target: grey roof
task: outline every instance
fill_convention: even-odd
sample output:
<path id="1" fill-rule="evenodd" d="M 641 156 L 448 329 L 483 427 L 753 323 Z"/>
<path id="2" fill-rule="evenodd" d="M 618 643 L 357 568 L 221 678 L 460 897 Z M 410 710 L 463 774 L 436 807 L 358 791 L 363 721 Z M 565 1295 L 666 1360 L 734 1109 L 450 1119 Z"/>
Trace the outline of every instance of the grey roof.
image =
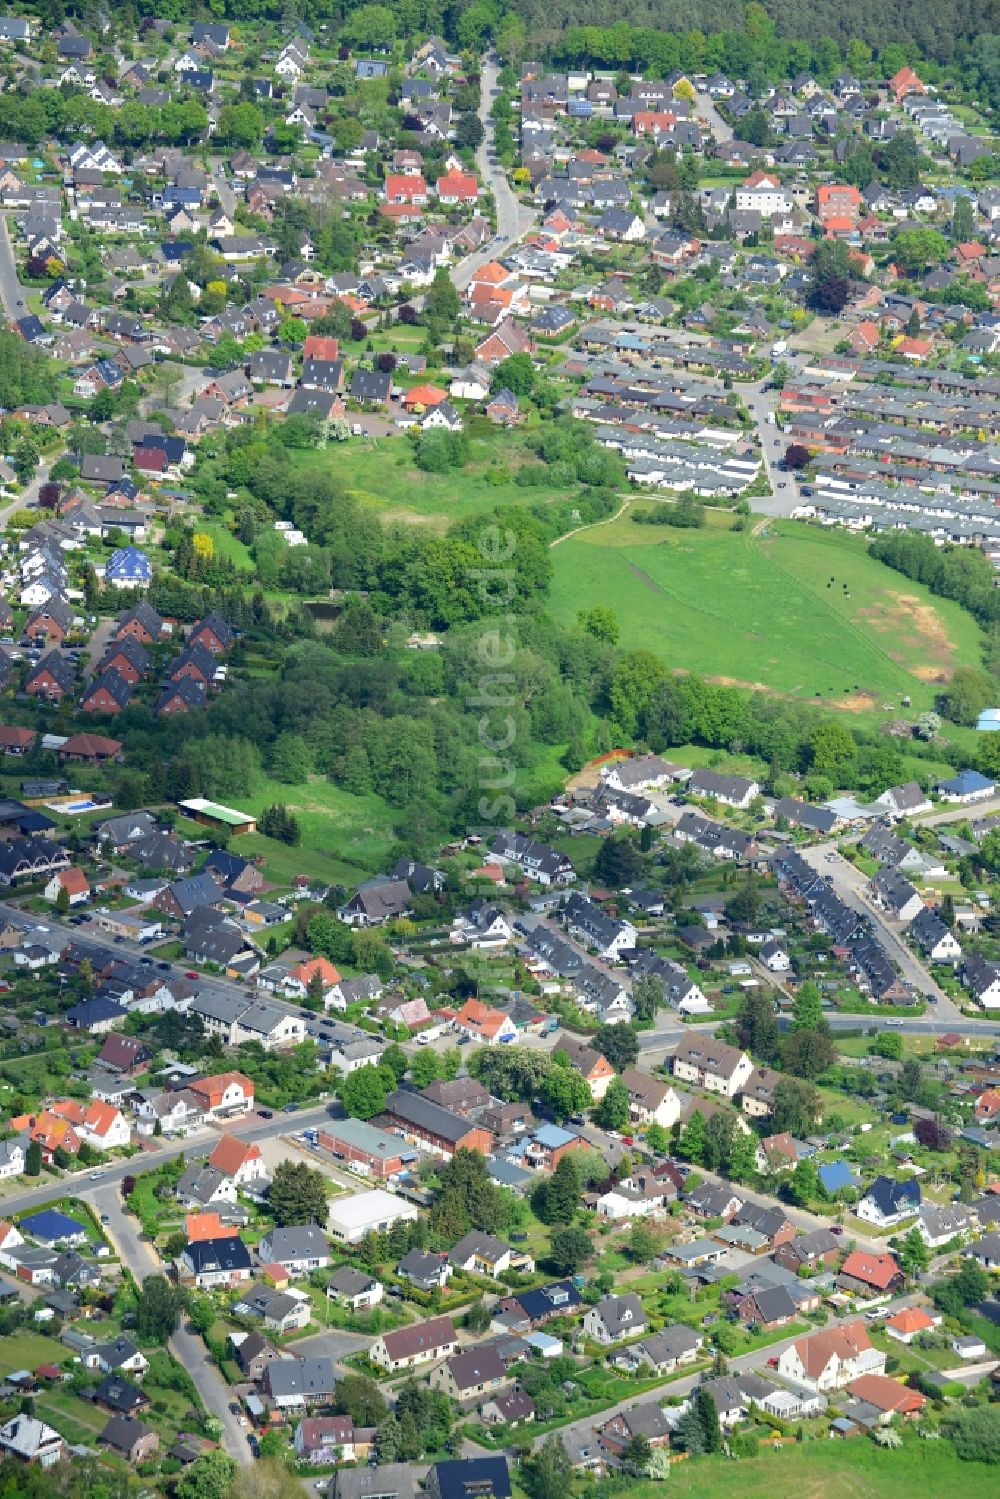
<path id="1" fill-rule="evenodd" d="M 655 1365 L 671 1362 L 684 1354 L 698 1349 L 703 1341 L 702 1337 L 691 1328 L 683 1324 L 666 1327 L 660 1331 L 644 1338 L 638 1346 L 646 1352 Z"/>
<path id="2" fill-rule="evenodd" d="M 316 1223 L 272 1228 L 261 1242 L 261 1256 L 278 1263 L 302 1259 L 329 1257 L 329 1246 L 324 1234 Z"/>
<path id="3" fill-rule="evenodd" d="M 285 1360 L 279 1359 L 268 1363 L 265 1378 L 271 1394 L 275 1399 L 296 1397 L 311 1401 L 330 1396 L 336 1384 L 333 1359 L 324 1357 Z"/>
<path id="4" fill-rule="evenodd" d="M 339 1470 L 335 1473 L 331 1485 L 331 1499 L 414 1499 L 415 1492 L 413 1472 L 408 1464 L 398 1463 L 371 1467 Z"/>

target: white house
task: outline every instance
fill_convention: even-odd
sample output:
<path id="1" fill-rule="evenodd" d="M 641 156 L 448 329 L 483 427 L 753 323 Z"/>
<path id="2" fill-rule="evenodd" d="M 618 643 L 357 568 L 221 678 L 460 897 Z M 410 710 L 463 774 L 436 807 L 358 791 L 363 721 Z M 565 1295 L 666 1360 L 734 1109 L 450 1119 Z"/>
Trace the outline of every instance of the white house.
<path id="1" fill-rule="evenodd" d="M 791 960 L 788 952 L 783 943 L 775 939 L 771 939 L 762 945 L 759 955 L 761 961 L 771 973 L 783 973 L 788 971 L 791 965 Z"/>
<path id="2" fill-rule="evenodd" d="M 76 1126 L 79 1137 L 93 1148 L 102 1151 L 129 1146 L 131 1139 L 131 1130 L 127 1119 L 120 1109 L 106 1103 L 96 1101 L 87 1108 L 82 1124 Z"/>
<path id="3" fill-rule="evenodd" d="M 1000 970 L 976 953 L 966 957 L 963 967 L 963 976 L 966 984 L 979 1004 L 986 1009 L 992 1010 L 1000 1008 Z"/>
<path id="4" fill-rule="evenodd" d="M 793 206 L 790 194 L 779 186 L 774 186 L 768 181 L 756 185 L 744 184 L 735 190 L 735 206 L 738 211 L 756 211 L 765 219 L 769 219 L 778 214 L 789 212 Z"/>
<path id="5" fill-rule="evenodd" d="M 666 1081 L 654 1077 L 635 1068 L 629 1067 L 622 1072 L 621 1079 L 628 1091 L 629 1097 L 630 1115 L 634 1124 L 645 1125 L 655 1123 L 667 1129 L 671 1128 L 680 1117 L 681 1103 L 675 1091 Z"/>
<path id="6" fill-rule="evenodd" d="M 87 902 L 90 892 L 86 877 L 80 869 L 73 867 L 54 873 L 43 889 L 43 895 L 46 900 L 54 904 L 58 901 L 61 890 L 66 889 L 69 906 L 76 906 Z"/>
<path id="7" fill-rule="evenodd" d="M 0 1141 L 0 1180 L 9 1179 L 23 1175 L 25 1167 L 25 1151 L 20 1139 L 10 1139 L 5 1141 Z M 16 1230 L 11 1227 L 11 1232 L 17 1234 Z"/>
<path id="8" fill-rule="evenodd" d="M 709 1092 L 713 1092 L 731 1098 L 741 1091 L 753 1072 L 753 1064 L 747 1053 L 708 1036 L 699 1036 L 679 1042 L 673 1061 L 673 1074 L 682 1081 L 691 1082 Z"/>
<path id="9" fill-rule="evenodd" d="M 862 1320 L 823 1330 L 795 1341 L 779 1355 L 777 1370 L 780 1375 L 810 1390 L 827 1391 L 842 1389 L 864 1374 L 884 1374 L 887 1354 L 872 1346 L 866 1326 Z"/>

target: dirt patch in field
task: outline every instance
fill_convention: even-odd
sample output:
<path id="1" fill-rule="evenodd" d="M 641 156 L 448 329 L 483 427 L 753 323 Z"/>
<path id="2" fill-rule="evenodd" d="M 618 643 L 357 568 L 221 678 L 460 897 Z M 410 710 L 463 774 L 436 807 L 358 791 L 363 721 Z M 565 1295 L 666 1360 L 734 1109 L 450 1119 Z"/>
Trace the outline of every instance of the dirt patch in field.
<path id="1" fill-rule="evenodd" d="M 876 634 L 892 636 L 895 643 L 923 652 L 927 663 L 912 670 L 921 681 L 937 681 L 942 670 L 951 671 L 955 648 L 935 608 L 913 595 L 890 591 L 886 604 L 863 607 L 857 611 L 857 618 L 864 621 Z M 890 652 L 891 659 L 899 659 L 897 654 Z"/>
<path id="2" fill-rule="evenodd" d="M 628 571 L 644 585 L 649 590 L 659 594 L 664 594 L 665 590 L 660 585 L 644 571 L 633 563 L 627 563 Z"/>
<path id="3" fill-rule="evenodd" d="M 724 675 L 713 675 L 705 678 L 705 680 L 715 685 L 740 689 L 773 693 L 780 696 L 787 696 L 787 694 L 779 692 L 767 684 L 759 681 L 753 682 Z"/>
<path id="4" fill-rule="evenodd" d="M 938 685 L 946 684 L 950 679 L 950 672 L 941 670 L 932 666 L 918 666 L 913 669 L 913 675 L 923 682 Z"/>
<path id="5" fill-rule="evenodd" d="M 831 700 L 829 706 L 851 713 L 860 714 L 873 710 L 877 705 L 877 700 L 872 694 L 865 692 L 860 692 L 848 695 L 839 699 Z"/>

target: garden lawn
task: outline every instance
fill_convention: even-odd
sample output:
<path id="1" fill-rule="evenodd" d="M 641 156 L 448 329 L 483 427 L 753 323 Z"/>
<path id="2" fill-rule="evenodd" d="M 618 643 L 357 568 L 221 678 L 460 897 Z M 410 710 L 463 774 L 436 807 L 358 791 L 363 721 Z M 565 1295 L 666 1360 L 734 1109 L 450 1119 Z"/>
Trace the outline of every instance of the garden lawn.
<path id="1" fill-rule="evenodd" d="M 72 1356 L 66 1345 L 44 1334 L 19 1330 L 17 1332 L 0 1339 L 0 1375 L 5 1375 L 26 1368 L 32 1371 L 44 1362 L 60 1365 Z"/>
<path id="2" fill-rule="evenodd" d="M 903 694 L 911 697 L 913 713 L 932 707 L 935 694 L 959 662 L 976 661 L 980 652 L 981 633 L 969 614 L 868 557 L 862 540 L 795 522 L 769 522 L 756 534 L 639 526 L 626 517 L 610 525 L 593 527 L 553 548 L 552 613 L 568 625 L 582 608 L 610 603 L 617 613 L 623 647 L 647 649 L 661 656 L 672 668 L 696 672 L 722 684 L 757 688 L 876 719 L 887 703 L 898 713 Z"/>
<path id="3" fill-rule="evenodd" d="M 254 564 L 248 549 L 232 532 L 227 526 L 219 522 L 205 522 L 199 521 L 196 526 L 197 531 L 208 534 L 212 540 L 216 556 L 231 560 L 238 568 L 254 571 Z"/>
<path id="4" fill-rule="evenodd" d="M 737 1491 L 742 1499 L 774 1499 L 774 1495 L 793 1494 L 802 1499 L 911 1499 L 914 1494 L 938 1496 L 960 1491 L 964 1499 L 996 1499 L 997 1469 L 988 1465 L 959 1461 L 949 1441 L 923 1441 L 907 1432 L 902 1447 L 895 1451 L 881 1450 L 864 1435 L 850 1440 L 822 1439 L 802 1444 L 794 1443 L 775 1451 L 762 1451 L 758 1458 L 733 1464 L 720 1456 L 675 1463 L 667 1486 L 673 1499 L 729 1499 Z M 664 1486 L 651 1481 L 630 1483 L 630 1499 L 663 1499 Z"/>

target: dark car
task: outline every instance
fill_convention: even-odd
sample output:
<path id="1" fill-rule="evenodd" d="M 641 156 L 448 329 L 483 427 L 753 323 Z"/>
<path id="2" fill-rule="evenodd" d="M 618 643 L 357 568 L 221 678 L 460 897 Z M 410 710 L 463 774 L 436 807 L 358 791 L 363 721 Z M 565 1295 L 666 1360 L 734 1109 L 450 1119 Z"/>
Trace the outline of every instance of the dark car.
<path id="1" fill-rule="evenodd" d="M 262 1119 L 273 1119 L 273 1111 L 261 1108 L 257 1112 Z"/>
<path id="2" fill-rule="evenodd" d="M 283 1106 L 281 1111 L 287 1114 L 297 1112 L 300 1106 L 297 1102 L 291 1102 Z"/>
<path id="3" fill-rule="evenodd" d="M 171 967 L 170 963 L 163 961 L 156 964 L 158 971 L 169 971 Z"/>

